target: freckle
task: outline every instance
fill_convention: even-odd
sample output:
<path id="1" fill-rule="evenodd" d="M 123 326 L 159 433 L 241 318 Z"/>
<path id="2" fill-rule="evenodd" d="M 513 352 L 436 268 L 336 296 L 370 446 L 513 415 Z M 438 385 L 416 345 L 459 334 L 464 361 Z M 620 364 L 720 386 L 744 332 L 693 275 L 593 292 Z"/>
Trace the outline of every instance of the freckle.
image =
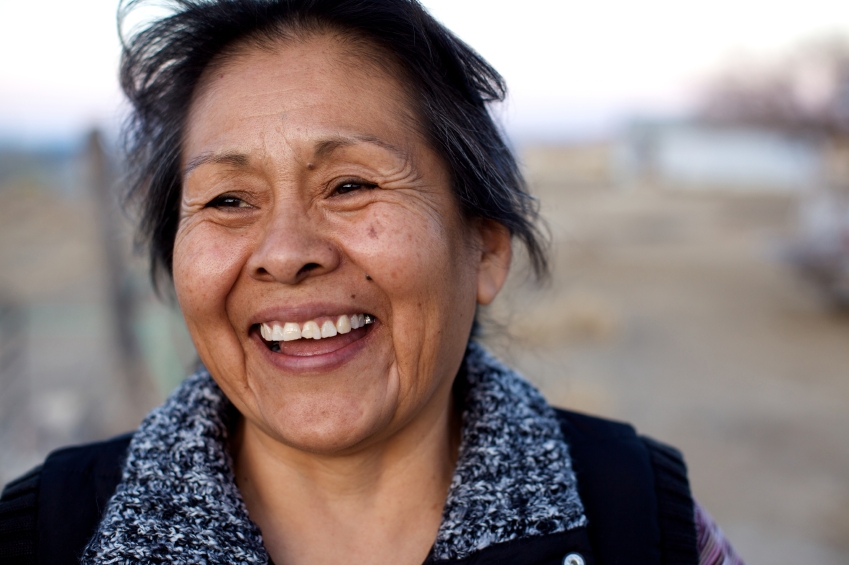
<path id="1" fill-rule="evenodd" d="M 356 297 L 355 293 L 354 295 L 353 293 L 351 296 L 351 299 L 355 299 Z"/>
<path id="2" fill-rule="evenodd" d="M 370 227 L 369 232 L 370 237 L 376 239 L 378 236 L 374 227 L 372 227 L 374 226 Z"/>

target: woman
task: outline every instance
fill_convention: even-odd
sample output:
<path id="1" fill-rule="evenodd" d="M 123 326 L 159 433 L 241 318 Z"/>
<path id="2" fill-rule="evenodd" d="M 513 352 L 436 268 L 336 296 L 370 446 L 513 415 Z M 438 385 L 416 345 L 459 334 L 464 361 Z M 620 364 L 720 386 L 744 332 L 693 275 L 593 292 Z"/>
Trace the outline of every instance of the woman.
<path id="1" fill-rule="evenodd" d="M 8 526 L 2 552 L 20 562 L 147 563 L 569 563 L 723 563 L 737 560 L 702 510 L 691 500 L 682 461 L 675 450 L 636 436 L 629 426 L 551 409 L 529 384 L 470 340 L 477 306 L 492 302 L 507 277 L 514 237 L 524 244 L 539 275 L 547 267 L 530 198 L 486 105 L 505 96 L 502 80 L 483 60 L 425 13 L 414 0 L 180 0 L 171 16 L 155 21 L 125 44 L 121 81 L 134 109 L 128 154 L 154 270 L 169 275 L 203 366 L 130 436 L 53 453 L 43 467 L 6 487 L 2 512 Z"/>

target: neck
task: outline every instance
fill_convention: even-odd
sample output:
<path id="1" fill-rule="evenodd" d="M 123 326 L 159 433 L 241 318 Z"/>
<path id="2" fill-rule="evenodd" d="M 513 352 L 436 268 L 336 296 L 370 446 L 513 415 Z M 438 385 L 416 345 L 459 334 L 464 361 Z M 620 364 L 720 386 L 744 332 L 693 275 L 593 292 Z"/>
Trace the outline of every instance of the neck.
<path id="1" fill-rule="evenodd" d="M 432 415 L 423 414 L 387 439 L 341 455 L 307 453 L 280 443 L 244 419 L 240 423 L 232 444 L 237 482 L 252 520 L 261 528 L 266 548 L 275 563 L 288 565 L 351 562 L 363 563 L 422 563 L 432 545 L 441 522 L 442 510 L 456 463 L 459 444 L 460 420 L 454 409 L 449 391 Z"/>

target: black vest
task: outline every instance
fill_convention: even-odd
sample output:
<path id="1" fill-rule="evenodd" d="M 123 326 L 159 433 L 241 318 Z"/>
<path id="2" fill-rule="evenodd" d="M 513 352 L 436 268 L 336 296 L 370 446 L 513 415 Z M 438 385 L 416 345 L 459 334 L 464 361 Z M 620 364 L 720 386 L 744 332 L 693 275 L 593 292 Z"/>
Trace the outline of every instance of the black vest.
<path id="1" fill-rule="evenodd" d="M 561 565 L 568 554 L 579 554 L 587 565 L 696 565 L 698 561 L 693 503 L 682 457 L 677 450 L 637 434 L 629 425 L 557 409 L 557 415 L 567 442 L 589 526 L 553 535 L 527 538 L 488 547 L 463 560 L 451 561 L 451 565 Z M 127 434 L 107 441 L 57 450 L 49 455 L 43 465 L 7 485 L 0 498 L 0 564 L 5 565 L 76 565 L 85 546 L 96 530 L 109 500 L 120 481 L 122 464 L 132 435 Z"/>

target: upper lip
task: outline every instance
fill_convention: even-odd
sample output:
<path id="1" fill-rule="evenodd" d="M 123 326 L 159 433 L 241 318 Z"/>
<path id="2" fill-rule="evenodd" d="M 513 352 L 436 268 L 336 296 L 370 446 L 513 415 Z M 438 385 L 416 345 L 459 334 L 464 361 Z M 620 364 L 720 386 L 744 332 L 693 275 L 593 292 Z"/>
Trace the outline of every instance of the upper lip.
<path id="1" fill-rule="evenodd" d="M 249 322 L 250 326 L 274 321 L 303 323 L 324 316 L 333 316 L 372 313 L 360 306 L 338 303 L 310 303 L 296 306 L 284 306 L 270 307 L 259 311 L 250 317 Z"/>

